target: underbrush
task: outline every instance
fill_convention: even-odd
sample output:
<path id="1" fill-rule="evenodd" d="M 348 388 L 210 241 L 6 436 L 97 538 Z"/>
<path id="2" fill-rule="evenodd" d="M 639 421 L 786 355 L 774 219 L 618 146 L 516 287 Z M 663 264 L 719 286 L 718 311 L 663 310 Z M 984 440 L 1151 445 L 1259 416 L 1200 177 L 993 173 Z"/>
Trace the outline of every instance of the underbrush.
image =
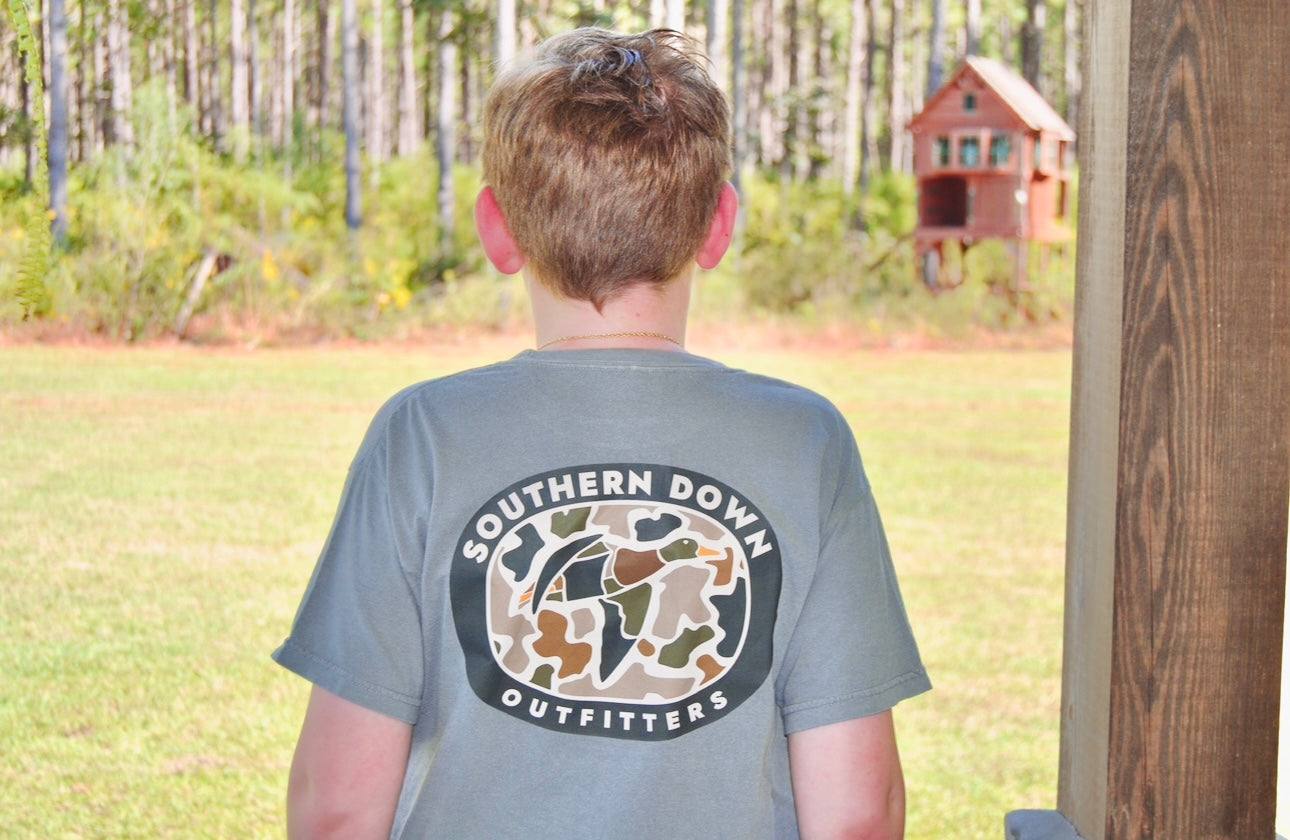
<path id="1" fill-rule="evenodd" d="M 237 164 L 199 140 L 187 112 L 173 112 L 157 88 L 144 86 L 137 94 L 135 124 L 142 127 L 132 153 L 116 148 L 71 171 L 69 241 L 35 291 L 19 286 L 18 262 L 31 250 L 31 222 L 44 214 L 18 173 L 0 173 L 0 327 L 12 332 L 28 316 L 27 332 L 86 335 L 123 343 L 170 335 L 207 340 L 291 341 L 323 338 L 396 339 L 445 328 L 508 329 L 527 320 L 522 283 L 492 271 L 475 241 L 471 211 L 481 182 L 477 166 L 455 169 L 453 229 L 444 232 L 436 207 L 437 169 L 430 149 L 366 169 L 362 229 L 351 233 L 343 222 L 342 138 L 329 134 L 318 144 Z M 1000 242 L 979 243 L 963 254 L 948 248 L 944 268 L 954 287 L 931 291 L 920 281 L 912 240 L 917 200 L 911 177 L 880 175 L 864 197 L 847 197 L 831 182 L 784 183 L 761 173 L 744 180 L 740 234 L 723 265 L 700 278 L 697 311 L 710 320 L 779 320 L 806 326 L 841 324 L 877 337 L 914 332 L 947 339 L 985 331 L 1022 331 L 1068 323 L 1073 305 L 1073 257 L 1063 252 L 1020 273 L 1015 256 Z"/>
<path id="2" fill-rule="evenodd" d="M 1011 244 L 992 239 L 961 249 L 947 243 L 943 276 L 948 282 L 932 290 L 923 284 L 914 248 L 917 197 L 912 177 L 889 174 L 877 178 L 868 196 L 844 198 L 839 185 L 819 182 L 787 185 L 768 180 L 755 180 L 745 192 L 746 223 L 739 249 L 706 281 L 719 291 L 700 296 L 703 304 L 739 316 L 790 321 L 809 327 L 843 326 L 877 340 L 916 334 L 931 339 L 962 339 L 982 333 L 1046 332 L 1069 325 L 1074 308 L 1074 248 L 1016 250 Z"/>

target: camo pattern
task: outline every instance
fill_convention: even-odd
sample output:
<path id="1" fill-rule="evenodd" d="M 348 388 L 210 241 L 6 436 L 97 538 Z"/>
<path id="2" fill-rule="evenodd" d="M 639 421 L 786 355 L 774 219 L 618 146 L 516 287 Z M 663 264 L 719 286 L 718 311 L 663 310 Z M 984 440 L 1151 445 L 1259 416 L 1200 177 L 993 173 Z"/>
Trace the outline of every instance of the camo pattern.
<path id="1" fill-rule="evenodd" d="M 652 704 L 682 700 L 722 676 L 738 659 L 746 634 L 749 612 L 749 566 L 743 547 L 730 531 L 701 512 L 669 503 L 637 500 L 586 502 L 541 510 L 519 522 L 497 544 L 490 559 L 487 580 L 488 633 L 496 663 L 516 680 L 560 697 Z"/>

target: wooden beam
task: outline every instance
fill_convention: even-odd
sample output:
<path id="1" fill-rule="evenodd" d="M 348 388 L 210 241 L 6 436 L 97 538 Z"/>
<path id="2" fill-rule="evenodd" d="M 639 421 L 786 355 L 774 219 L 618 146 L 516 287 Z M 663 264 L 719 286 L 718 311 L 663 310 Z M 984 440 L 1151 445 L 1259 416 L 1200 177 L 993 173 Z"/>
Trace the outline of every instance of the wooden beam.
<path id="1" fill-rule="evenodd" d="M 1129 31 L 1131 3 L 1093 1 L 1086 6 L 1085 81 L 1079 136 L 1081 209 L 1077 245 L 1077 287 L 1067 531 L 1066 597 L 1064 623 L 1062 731 L 1059 770 L 1059 809 L 1076 824 L 1090 827 L 1105 822 L 1108 755 L 1111 633 L 1119 439 L 1122 312 L 1125 288 L 1126 153 L 1128 129 Z"/>
<path id="2" fill-rule="evenodd" d="M 1136 291 L 1125 298 L 1119 480 L 1112 664 L 1108 834 L 1112 837 L 1268 838 L 1274 834 L 1279 686 L 1290 455 L 1290 304 L 1285 233 L 1290 226 L 1285 187 L 1290 180 L 1290 101 L 1284 81 L 1290 28 L 1283 10 L 1261 0 L 1134 0 L 1132 19 L 1128 166 L 1125 264 Z"/>
<path id="3" fill-rule="evenodd" d="M 1081 156 L 1082 185 L 1068 536 L 1067 604 L 1058 817 L 1087 840 L 1157 838 L 1272 838 L 1274 833 L 1279 681 L 1290 481 L 1290 120 L 1285 43 L 1290 43 L 1290 15 L 1264 0 L 1094 0 L 1089 4 Z M 1020 820 L 1010 820 L 1009 836 L 1027 837 Z"/>

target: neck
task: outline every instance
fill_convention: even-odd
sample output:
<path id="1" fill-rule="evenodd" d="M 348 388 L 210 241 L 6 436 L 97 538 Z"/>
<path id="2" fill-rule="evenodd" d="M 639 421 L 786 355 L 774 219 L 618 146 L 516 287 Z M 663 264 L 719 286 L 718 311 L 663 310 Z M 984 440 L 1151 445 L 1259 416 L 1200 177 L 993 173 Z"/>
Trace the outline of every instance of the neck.
<path id="1" fill-rule="evenodd" d="M 527 278 L 533 313 L 538 349 L 561 350 L 596 348 L 629 348 L 679 350 L 683 348 L 690 295 L 691 277 L 687 274 L 673 279 L 661 287 L 641 285 L 633 286 L 608 301 L 598 310 L 589 302 L 558 297 L 536 278 Z"/>

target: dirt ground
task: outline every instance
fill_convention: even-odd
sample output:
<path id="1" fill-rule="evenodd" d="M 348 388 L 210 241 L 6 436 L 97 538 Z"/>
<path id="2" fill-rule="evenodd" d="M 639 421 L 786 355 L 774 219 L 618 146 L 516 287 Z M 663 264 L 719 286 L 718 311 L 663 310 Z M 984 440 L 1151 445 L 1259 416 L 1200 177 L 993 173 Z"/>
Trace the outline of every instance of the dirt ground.
<path id="1" fill-rule="evenodd" d="M 1052 349 L 1072 347 L 1073 336 L 1070 324 L 1053 324 L 1009 331 L 978 330 L 966 336 L 952 338 L 916 332 L 876 335 L 848 323 L 812 324 L 783 320 L 710 321 L 701 319 L 690 323 L 686 343 L 691 350 L 702 355 L 719 355 L 722 350 L 779 349 L 840 354 L 860 350 L 901 350 Z M 526 324 L 491 330 L 474 326 L 443 327 L 407 332 L 399 337 L 370 340 L 331 336 L 316 330 L 249 329 L 230 324 L 195 319 L 187 337 L 164 336 L 140 342 L 126 342 L 117 337 L 86 330 L 77 325 L 41 321 L 0 325 L 0 345 L 42 344 L 92 346 L 186 345 L 213 351 L 226 350 L 238 352 L 264 347 L 285 347 L 383 345 L 439 348 L 497 346 L 514 352 L 532 343 L 530 327 Z"/>

